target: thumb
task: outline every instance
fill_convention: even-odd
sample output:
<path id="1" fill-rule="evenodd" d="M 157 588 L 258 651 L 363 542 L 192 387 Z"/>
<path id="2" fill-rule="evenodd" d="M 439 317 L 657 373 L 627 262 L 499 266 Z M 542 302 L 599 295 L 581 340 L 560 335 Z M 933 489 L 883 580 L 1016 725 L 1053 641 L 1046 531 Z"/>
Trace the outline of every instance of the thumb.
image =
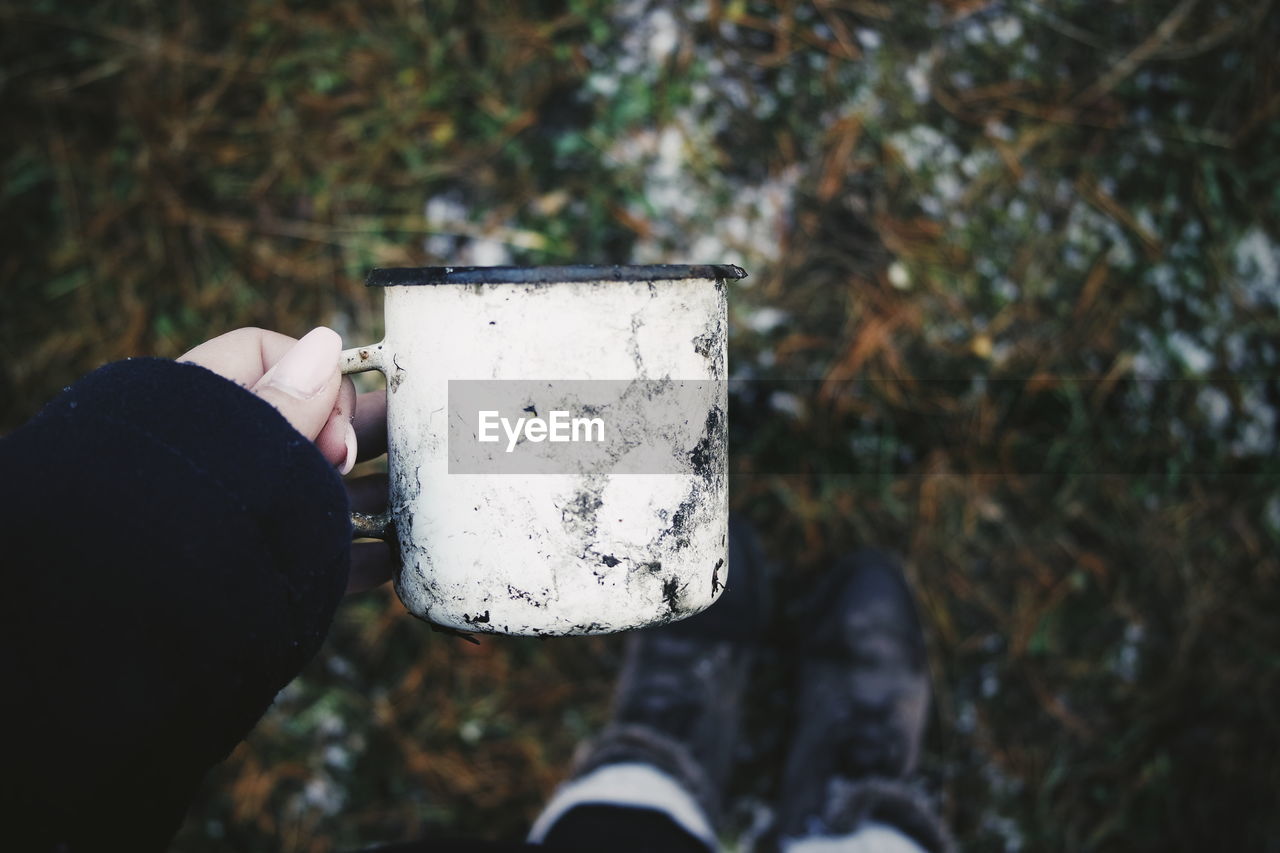
<path id="1" fill-rule="evenodd" d="M 314 440 L 325 425 L 335 405 L 341 382 L 338 365 L 342 338 L 331 329 L 320 327 L 308 333 L 289 349 L 277 363 L 271 367 L 253 387 L 252 392 L 273 405 L 295 428 L 310 440 Z"/>

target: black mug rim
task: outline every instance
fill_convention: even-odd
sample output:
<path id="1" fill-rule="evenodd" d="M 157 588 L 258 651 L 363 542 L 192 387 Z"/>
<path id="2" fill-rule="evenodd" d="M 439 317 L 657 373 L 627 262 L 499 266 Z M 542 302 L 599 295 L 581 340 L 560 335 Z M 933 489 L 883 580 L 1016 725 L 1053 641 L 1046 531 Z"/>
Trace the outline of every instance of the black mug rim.
<path id="1" fill-rule="evenodd" d="M 737 280 L 747 276 L 745 269 L 733 264 L 678 265 L 670 264 L 642 265 L 600 265 L 576 264 L 555 266 L 447 266 L 412 268 L 374 268 L 367 275 L 366 286 L 375 287 L 462 284 L 529 284 L 603 281 L 608 282 L 649 282 L 692 279 Z"/>

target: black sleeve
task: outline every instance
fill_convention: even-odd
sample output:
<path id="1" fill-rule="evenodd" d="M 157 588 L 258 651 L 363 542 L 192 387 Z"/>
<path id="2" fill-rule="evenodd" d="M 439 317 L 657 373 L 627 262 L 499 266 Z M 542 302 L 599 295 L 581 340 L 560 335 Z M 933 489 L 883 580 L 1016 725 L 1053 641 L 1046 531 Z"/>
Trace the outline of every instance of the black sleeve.
<path id="1" fill-rule="evenodd" d="M 350 534 L 347 501 L 340 479 L 316 449 L 266 402 L 202 367 L 140 358 L 108 365 L 67 389 L 30 422 L 0 441 L 0 580 L 0 734 L 5 742 L 0 767 L 0 838 L 23 840 L 16 849 L 48 849 L 63 841 L 71 851 L 124 846 L 136 850 L 162 848 L 175 832 L 201 776 L 244 737 L 281 689 L 318 650 L 347 582 Z"/>

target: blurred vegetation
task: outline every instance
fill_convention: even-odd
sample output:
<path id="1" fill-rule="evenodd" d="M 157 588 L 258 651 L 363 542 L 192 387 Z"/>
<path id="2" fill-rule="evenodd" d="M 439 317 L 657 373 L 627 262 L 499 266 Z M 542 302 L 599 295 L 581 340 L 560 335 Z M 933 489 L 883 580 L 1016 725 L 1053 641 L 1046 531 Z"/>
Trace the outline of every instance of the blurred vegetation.
<path id="1" fill-rule="evenodd" d="M 756 520 L 781 567 L 782 603 L 837 551 L 866 542 L 902 551 L 929 622 L 938 694 L 925 771 L 958 834 L 972 850 L 1276 848 L 1280 697 L 1276 371 L 1280 325 L 1280 15 L 1269 0 L 1206 2 L 738 0 L 692 4 L 561 2 L 174 3 L 0 2 L 0 284 L 0 430 L 19 424 L 58 388 L 102 362 L 135 354 L 175 355 L 217 332 L 252 323 L 298 335 L 322 321 L 363 342 L 379 334 L 379 295 L 360 286 L 370 266 L 517 262 L 739 262 L 753 273 L 733 294 L 734 423 L 734 507 Z M 178 850 L 333 850 L 434 831 L 517 838 L 563 772 L 574 744 L 604 720 L 618 640 L 486 640 L 477 648 L 424 632 L 385 591 L 346 604 L 324 652 L 210 782 L 179 838 Z"/>

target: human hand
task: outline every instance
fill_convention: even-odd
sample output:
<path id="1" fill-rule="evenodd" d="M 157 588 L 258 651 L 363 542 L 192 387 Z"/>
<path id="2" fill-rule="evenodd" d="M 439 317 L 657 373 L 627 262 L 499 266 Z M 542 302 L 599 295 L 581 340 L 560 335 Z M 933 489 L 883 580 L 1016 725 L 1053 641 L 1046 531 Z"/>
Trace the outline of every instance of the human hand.
<path id="1" fill-rule="evenodd" d="M 272 405 L 303 435 L 315 443 L 324 458 L 345 476 L 357 462 L 386 452 L 386 402 L 384 390 L 357 396 L 351 380 L 340 374 L 341 337 L 329 328 L 319 327 L 298 340 L 279 333 L 257 328 L 238 329 L 209 340 L 179 357 L 179 361 L 197 364 L 243 386 Z M 353 543 L 348 593 L 372 588 L 390 579 L 395 563 L 395 552 L 384 543 Z M 355 511 L 375 513 L 385 509 L 387 489 L 385 476 L 376 475 L 347 482 L 350 504 Z"/>
<path id="2" fill-rule="evenodd" d="M 207 341 L 179 357 L 179 361 L 198 364 L 245 387 L 274 406 L 296 429 L 315 444 L 325 458 L 345 475 L 356 462 L 358 442 L 351 418 L 355 415 L 356 395 L 354 385 L 339 372 L 341 337 L 331 329 L 320 326 L 298 340 L 282 334 L 258 328 L 237 329 Z"/>

